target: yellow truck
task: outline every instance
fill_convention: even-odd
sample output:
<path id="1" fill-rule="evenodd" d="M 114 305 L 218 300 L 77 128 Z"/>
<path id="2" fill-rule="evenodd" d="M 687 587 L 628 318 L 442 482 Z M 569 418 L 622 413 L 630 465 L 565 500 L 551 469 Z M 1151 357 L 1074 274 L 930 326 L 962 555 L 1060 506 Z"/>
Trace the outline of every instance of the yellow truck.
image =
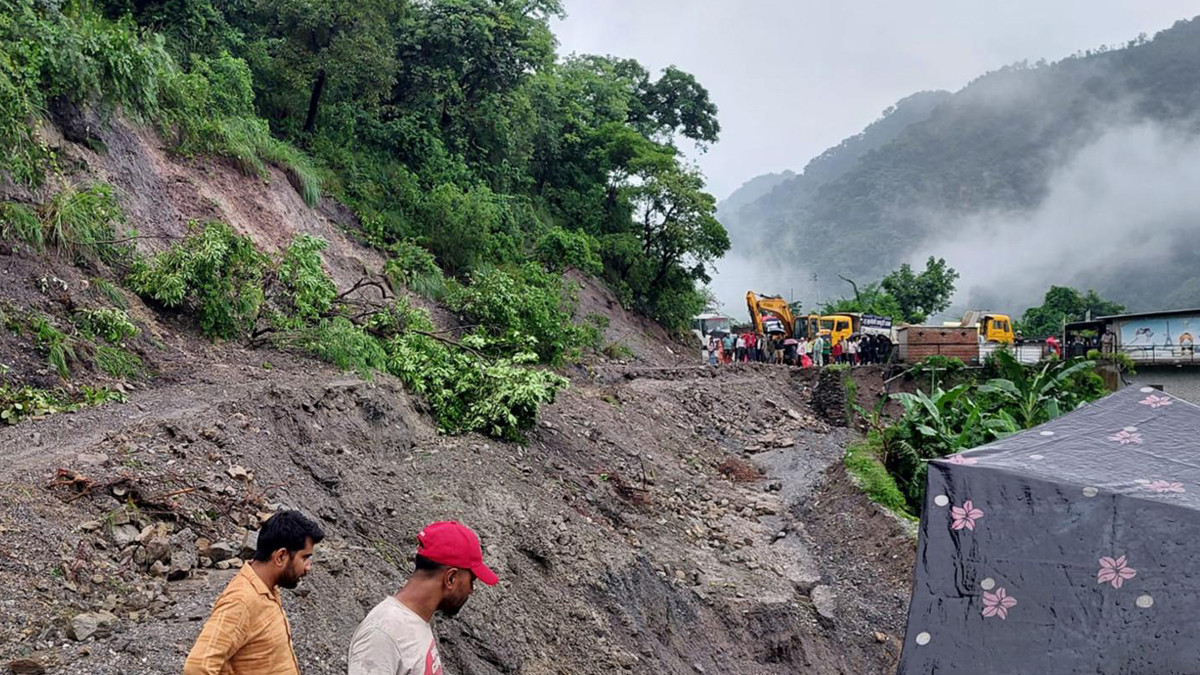
<path id="1" fill-rule="evenodd" d="M 942 325 L 949 327 L 975 328 L 982 343 L 996 343 L 1010 345 L 1015 344 L 1015 335 L 1011 319 L 1008 315 L 977 310 L 971 310 L 966 312 L 960 322 L 948 322 Z"/>

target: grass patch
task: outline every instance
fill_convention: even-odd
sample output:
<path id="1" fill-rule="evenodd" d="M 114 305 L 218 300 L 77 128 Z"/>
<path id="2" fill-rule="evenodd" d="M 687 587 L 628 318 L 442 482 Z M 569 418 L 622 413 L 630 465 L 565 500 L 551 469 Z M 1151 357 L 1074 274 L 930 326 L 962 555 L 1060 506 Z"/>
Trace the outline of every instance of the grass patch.
<path id="1" fill-rule="evenodd" d="M 84 190 L 69 186 L 57 193 L 42 209 L 42 237 L 46 245 L 55 248 L 74 260 L 99 260 L 110 263 L 119 260 L 123 250 L 112 243 L 115 238 L 115 227 L 124 223 L 124 217 L 111 186 L 102 183 L 93 185 Z"/>
<path id="2" fill-rule="evenodd" d="M 45 245 L 41 223 L 34 212 L 26 206 L 10 202 L 0 203 L 0 238 L 12 241 L 23 242 L 39 253 L 43 251 Z"/>
<path id="3" fill-rule="evenodd" d="M 616 342 L 610 344 L 603 349 L 604 355 L 610 359 L 624 361 L 633 359 L 635 355 L 632 349 L 623 343 Z"/>
<path id="4" fill-rule="evenodd" d="M 135 378 L 143 373 L 145 367 L 143 362 L 137 355 L 118 347 L 101 344 L 96 347 L 93 357 L 96 367 L 110 377 L 121 379 Z"/>
<path id="5" fill-rule="evenodd" d="M 892 475 L 888 472 L 879 458 L 882 443 L 877 433 L 872 430 L 867 437 L 849 446 L 844 457 L 844 464 L 849 472 L 869 499 L 907 520 L 917 520 L 908 509 L 907 503 Z"/>
<path id="6" fill-rule="evenodd" d="M 124 295 L 118 287 L 105 279 L 97 278 L 91 280 L 96 289 L 111 303 L 117 308 L 123 310 L 128 310 L 128 303 Z"/>

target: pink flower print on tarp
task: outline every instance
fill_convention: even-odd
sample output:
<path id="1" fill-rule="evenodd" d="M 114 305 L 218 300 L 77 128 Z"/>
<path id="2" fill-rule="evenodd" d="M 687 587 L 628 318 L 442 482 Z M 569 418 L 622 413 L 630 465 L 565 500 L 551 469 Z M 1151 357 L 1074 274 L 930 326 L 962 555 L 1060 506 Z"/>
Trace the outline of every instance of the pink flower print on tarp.
<path id="1" fill-rule="evenodd" d="M 974 530 L 976 520 L 984 516 L 984 512 L 974 506 L 970 500 L 966 500 L 961 507 L 956 506 L 951 508 L 951 514 L 953 519 L 952 530 L 960 530 L 964 528 Z"/>
<path id="2" fill-rule="evenodd" d="M 1120 443 L 1121 445 L 1136 444 L 1141 444 L 1143 440 L 1141 433 L 1134 431 L 1122 430 L 1110 436 L 1109 435 L 1108 440 Z"/>
<path id="3" fill-rule="evenodd" d="M 1005 621 L 1009 609 L 1017 605 L 1016 599 L 1008 595 L 1005 588 L 1001 587 L 994 592 L 985 592 L 983 596 L 983 602 L 984 606 L 982 612 L 983 617 L 997 617 Z"/>
<path id="4" fill-rule="evenodd" d="M 1166 396 L 1161 396 L 1152 394 L 1140 401 L 1140 404 L 1147 405 L 1154 409 L 1161 407 L 1169 406 L 1173 403 L 1172 399 Z"/>
<path id="5" fill-rule="evenodd" d="M 1127 565 L 1126 556 L 1123 555 L 1118 558 L 1114 559 L 1110 557 L 1102 557 L 1099 561 L 1101 566 L 1097 576 L 1097 584 L 1110 583 L 1116 589 L 1120 589 L 1125 581 L 1133 578 L 1136 574 L 1136 570 Z"/>
<path id="6" fill-rule="evenodd" d="M 960 465 L 974 465 L 979 461 L 975 458 L 966 457 L 960 454 L 957 454 L 946 457 L 946 461 L 951 464 Z"/>
<path id="7" fill-rule="evenodd" d="M 1182 483 L 1178 482 L 1172 482 L 1164 480 L 1156 480 L 1144 486 L 1148 490 L 1160 493 L 1184 493 L 1186 491 Z"/>

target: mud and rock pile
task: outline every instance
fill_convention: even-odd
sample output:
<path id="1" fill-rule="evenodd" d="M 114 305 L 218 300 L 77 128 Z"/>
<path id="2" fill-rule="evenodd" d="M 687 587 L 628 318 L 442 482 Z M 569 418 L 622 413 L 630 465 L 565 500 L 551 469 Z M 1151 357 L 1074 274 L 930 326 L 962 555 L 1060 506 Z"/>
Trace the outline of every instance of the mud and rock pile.
<path id="1" fill-rule="evenodd" d="M 629 672 L 702 673 L 885 673 L 894 663 L 893 639 L 902 630 L 912 543 L 849 484 L 839 464 L 848 435 L 829 411 L 832 404 L 789 369 L 755 364 L 711 369 L 653 325 L 620 309 L 603 286 L 584 280 L 582 311 L 609 316 L 606 342 L 623 345 L 621 362 L 600 357 L 568 372 L 573 381 L 523 444 L 439 435 L 417 399 L 388 375 L 365 380 L 289 354 L 208 342 L 181 318 L 160 314 L 128 296 L 129 313 L 144 330 L 130 348 L 147 367 L 126 391 L 129 401 L 0 427 L 0 664 L 15 672 L 156 673 L 177 671 L 216 595 L 249 555 L 259 523 L 281 508 L 298 508 L 318 519 L 327 533 L 311 575 L 285 599 L 303 673 L 342 673 L 348 637 L 368 609 L 403 583 L 420 527 L 436 519 L 457 518 L 478 530 L 501 585 L 479 589 L 460 617 L 436 625 L 448 671 L 462 675 Z M 91 173 L 116 185 L 133 224 L 141 233 L 177 236 L 192 218 L 221 217 L 269 248 L 304 230 L 331 240 L 327 263 L 342 285 L 378 260 L 342 232 L 335 204 L 308 212 L 280 175 L 267 187 L 227 166 L 168 157 L 150 136 L 116 124 L 104 132 L 105 155 L 64 145 Z M 6 249 L 0 251 L 0 297 L 54 317 L 66 317 L 96 292 L 93 278 L 105 274 Z M 0 334 L 0 359 L 30 381 L 55 379 L 26 337 Z M 49 275 L 67 286 L 40 284 Z"/>

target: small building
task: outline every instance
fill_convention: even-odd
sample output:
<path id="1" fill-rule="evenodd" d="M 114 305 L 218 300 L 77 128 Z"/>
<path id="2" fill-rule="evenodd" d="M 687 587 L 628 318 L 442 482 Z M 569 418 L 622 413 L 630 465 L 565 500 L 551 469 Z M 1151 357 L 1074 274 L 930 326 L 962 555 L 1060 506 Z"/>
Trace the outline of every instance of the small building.
<path id="1" fill-rule="evenodd" d="M 1118 388 L 1135 383 L 1141 386 L 1149 386 L 1172 393 L 1191 402 L 1200 404 L 1200 362 L 1194 350 L 1195 337 L 1200 330 L 1200 309 L 1182 309 L 1153 312 L 1134 313 L 1100 317 L 1087 321 L 1068 323 L 1065 328 L 1063 346 L 1068 356 L 1084 356 L 1090 350 L 1111 351 L 1124 354 L 1134 363 L 1137 372 L 1115 383 Z"/>

